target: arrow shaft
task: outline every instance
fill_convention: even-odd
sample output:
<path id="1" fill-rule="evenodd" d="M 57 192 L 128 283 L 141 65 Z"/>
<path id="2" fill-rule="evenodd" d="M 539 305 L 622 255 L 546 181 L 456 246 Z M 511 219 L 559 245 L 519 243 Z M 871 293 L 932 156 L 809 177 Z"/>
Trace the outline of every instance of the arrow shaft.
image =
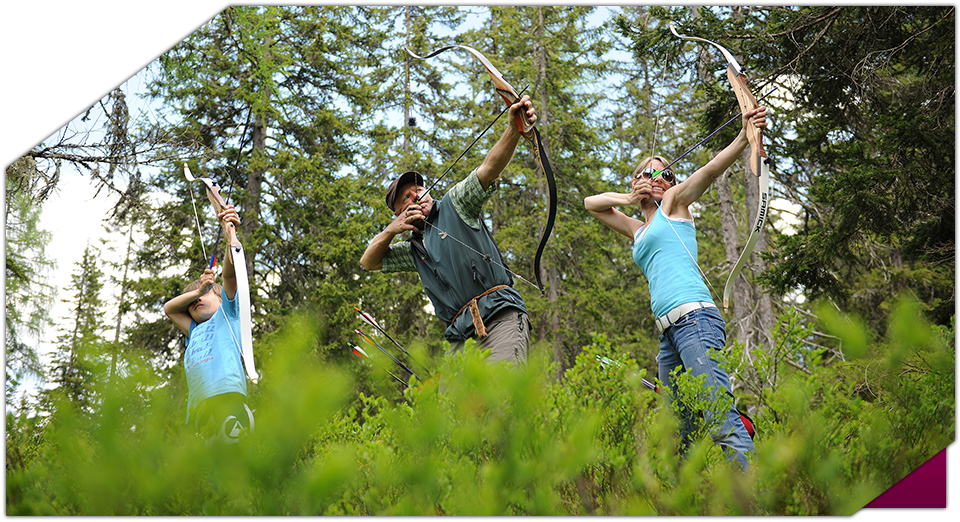
<path id="1" fill-rule="evenodd" d="M 398 376 L 381 365 L 372 359 L 370 359 L 364 351 L 358 346 L 353 345 L 348 343 L 352 350 L 354 354 L 363 359 L 368 359 L 376 366 L 385 372 L 390 375 L 395 379 L 406 386 L 409 387 L 407 383 Z"/>
<path id="2" fill-rule="evenodd" d="M 691 147 L 663 169 L 654 174 L 654 178 L 664 170 L 668 169 L 678 162 L 694 150 L 696 149 L 716 134 L 734 121 L 742 116 L 743 112 L 742 111 L 731 118 L 725 123 L 711 133 L 696 144 Z M 762 96 L 757 101 L 758 103 L 778 89 L 775 86 L 773 89 Z"/>
<path id="3" fill-rule="evenodd" d="M 418 380 L 422 380 L 420 376 L 378 343 L 368 336 L 361 330 L 357 329 L 356 331 L 364 340 L 378 348 L 383 353 L 386 355 L 397 364 L 412 375 L 416 376 Z"/>
<path id="4" fill-rule="evenodd" d="M 422 368 L 429 373 L 431 371 L 427 368 L 415 358 L 399 343 L 388 334 L 370 315 L 356 307 L 354 307 L 364 320 L 366 322 L 375 328 L 396 346 L 405 354 Z"/>

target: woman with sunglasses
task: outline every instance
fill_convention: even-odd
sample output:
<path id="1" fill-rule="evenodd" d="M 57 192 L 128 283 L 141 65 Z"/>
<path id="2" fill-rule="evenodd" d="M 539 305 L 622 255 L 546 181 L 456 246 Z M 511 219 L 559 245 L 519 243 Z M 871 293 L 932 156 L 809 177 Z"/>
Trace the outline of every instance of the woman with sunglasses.
<path id="1" fill-rule="evenodd" d="M 660 350 L 657 358 L 659 378 L 675 396 L 677 387 L 671 374 L 678 367 L 697 376 L 704 375 L 712 400 L 721 389 L 732 398 L 730 379 L 712 354 L 725 346 L 725 324 L 701 275 L 697 260 L 697 246 L 694 221 L 689 207 L 700 198 L 717 178 L 738 159 L 749 143 L 746 134 L 742 129 L 736 139 L 709 162 L 679 184 L 672 170 L 664 170 L 669 163 L 660 156 L 646 157 L 633 172 L 630 193 L 603 193 L 585 198 L 584 203 L 587 210 L 604 224 L 634 241 L 633 258 L 648 279 L 652 307 L 660 337 Z M 713 422 L 711 413 L 707 412 L 707 425 L 720 425 L 711 436 L 744 471 L 748 466 L 746 453 L 754 451 L 753 443 L 735 407 L 731 406 L 722 421 Z M 760 107 L 745 113 L 741 119 L 745 128 L 750 123 L 761 129 L 766 127 L 766 108 Z M 680 408 L 685 412 L 681 421 L 682 447 L 686 447 L 693 426 L 688 409 Z M 640 206 L 644 219 L 640 220 L 625 214 L 615 207 Z"/>

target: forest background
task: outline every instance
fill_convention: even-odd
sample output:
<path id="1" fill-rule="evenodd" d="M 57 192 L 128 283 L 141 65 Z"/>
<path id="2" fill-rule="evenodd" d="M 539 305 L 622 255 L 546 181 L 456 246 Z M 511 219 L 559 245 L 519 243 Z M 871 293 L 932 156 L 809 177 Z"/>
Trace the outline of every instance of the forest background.
<path id="1" fill-rule="evenodd" d="M 78 121 L 55 134 L 6 168 L 7 513 L 96 514 L 503 513 L 850 514 L 954 440 L 954 176 L 954 99 L 954 13 L 952 7 L 614 8 L 598 21 L 593 7 L 461 8 L 402 6 L 228 8 L 149 67 L 152 114 L 130 113 L 126 91 L 110 92 Z M 710 38 L 730 48 L 747 68 L 755 94 L 776 90 L 763 103 L 773 109 L 765 146 L 773 159 L 773 197 L 791 203 L 773 213 L 757 255 L 737 286 L 728 320 L 728 361 L 740 405 L 759 425 L 758 462 L 748 481 L 732 480 L 719 451 L 705 443 L 684 462 L 677 460 L 668 406 L 635 384 L 639 376 L 655 377 L 656 342 L 645 280 L 632 264 L 629 246 L 582 211 L 583 196 L 623 188 L 635 163 L 652 150 L 673 159 L 738 111 L 717 52 L 671 37 L 665 24 L 672 19 L 683 33 Z M 415 278 L 364 272 L 356 262 L 366 243 L 390 219 L 381 198 L 390 175 L 414 167 L 434 180 L 501 109 L 487 77 L 469 57 L 447 54 L 426 62 L 408 59 L 402 45 L 424 52 L 452 42 L 475 46 L 533 98 L 560 190 L 560 213 L 543 262 L 547 296 L 519 282 L 531 312 L 534 346 L 525 378 L 484 368 L 472 355 L 445 356 L 442 335 Z M 256 352 L 265 380 L 250 391 L 262 427 L 249 452 L 231 458 L 231 480 L 224 484 L 184 426 L 185 385 L 179 359 L 182 341 L 159 308 L 201 271 L 216 230 L 202 196 L 181 174 L 183 160 L 197 173 L 220 180 L 241 212 L 254 301 Z M 79 168 L 102 193 L 117 198 L 106 225 L 129 238 L 117 261 L 107 261 L 93 244 L 73 270 L 73 286 L 55 292 L 44 284 L 45 239 L 36 221 L 63 168 Z M 756 207 L 755 178 L 738 162 L 696 208 L 701 264 L 713 289 L 722 287 Z M 543 181 L 525 147 L 505 172 L 486 219 L 513 270 L 531 280 L 534 241 L 544 224 Z M 359 323 L 353 305 L 372 313 L 393 336 L 455 385 L 439 397 L 425 385 L 405 392 L 378 366 L 363 365 L 347 348 Z M 472 148 L 440 185 L 448 187 L 480 160 L 506 124 L 501 122 Z M 739 128 L 732 125 L 675 167 L 691 173 L 731 140 Z M 50 364 L 43 364 L 30 335 L 59 328 Z M 31 374 L 49 385 L 27 401 L 17 391 Z M 53 299 L 68 299 L 70 317 L 49 316 Z M 205 235 L 198 237 L 191 198 L 198 199 Z M 102 299 L 107 282 L 119 286 L 119 299 Z M 622 364 L 603 367 L 598 355 Z"/>

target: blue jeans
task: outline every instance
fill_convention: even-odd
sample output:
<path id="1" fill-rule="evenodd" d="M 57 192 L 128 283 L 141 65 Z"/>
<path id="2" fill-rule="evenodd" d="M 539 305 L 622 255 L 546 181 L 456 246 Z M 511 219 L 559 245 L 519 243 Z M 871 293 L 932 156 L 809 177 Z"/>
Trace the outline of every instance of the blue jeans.
<path id="1" fill-rule="evenodd" d="M 677 387 L 670 374 L 678 366 L 695 376 L 706 375 L 705 384 L 709 390 L 711 400 L 716 400 L 716 395 L 721 389 L 733 399 L 729 377 L 712 356 L 712 350 L 722 350 L 725 344 L 725 323 L 717 308 L 706 308 L 693 311 L 685 315 L 660 335 L 660 350 L 658 355 L 659 377 L 668 387 L 671 393 L 666 396 L 676 395 Z M 717 430 L 712 433 L 713 440 L 723 448 L 729 459 L 737 462 L 744 471 L 748 468 L 746 453 L 755 451 L 753 443 L 735 407 L 731 406 Z M 681 409 L 685 414 L 681 421 L 681 438 L 686 442 L 692 429 L 692 411 Z M 705 412 L 709 424 L 713 413 Z"/>

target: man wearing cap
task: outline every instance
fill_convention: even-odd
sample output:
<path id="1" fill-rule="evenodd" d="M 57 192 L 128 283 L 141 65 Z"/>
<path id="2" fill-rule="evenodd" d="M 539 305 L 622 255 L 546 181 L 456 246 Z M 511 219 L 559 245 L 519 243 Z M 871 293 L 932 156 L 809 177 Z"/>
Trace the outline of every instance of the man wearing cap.
<path id="1" fill-rule="evenodd" d="M 414 171 L 404 172 L 393 181 L 386 192 L 386 203 L 396 218 L 370 242 L 360 261 L 364 269 L 388 272 L 417 271 L 438 317 L 448 325 L 444 334 L 454 351 L 460 349 L 467 338 L 475 338 L 479 348 L 492 350 L 487 361 L 493 363 L 506 362 L 525 363 L 529 341 L 529 322 L 523 298 L 512 286 L 514 279 L 482 218 L 483 206 L 495 192 L 494 182 L 513 157 L 522 136 L 514 124 L 510 124 L 480 165 L 463 180 L 448 190 L 442 199 L 434 200 L 426 190 L 422 176 Z M 528 95 L 509 108 L 511 123 L 517 111 L 524 111 L 530 124 L 536 121 L 535 110 Z M 393 239 L 405 231 L 412 231 L 411 239 L 393 243 Z"/>

